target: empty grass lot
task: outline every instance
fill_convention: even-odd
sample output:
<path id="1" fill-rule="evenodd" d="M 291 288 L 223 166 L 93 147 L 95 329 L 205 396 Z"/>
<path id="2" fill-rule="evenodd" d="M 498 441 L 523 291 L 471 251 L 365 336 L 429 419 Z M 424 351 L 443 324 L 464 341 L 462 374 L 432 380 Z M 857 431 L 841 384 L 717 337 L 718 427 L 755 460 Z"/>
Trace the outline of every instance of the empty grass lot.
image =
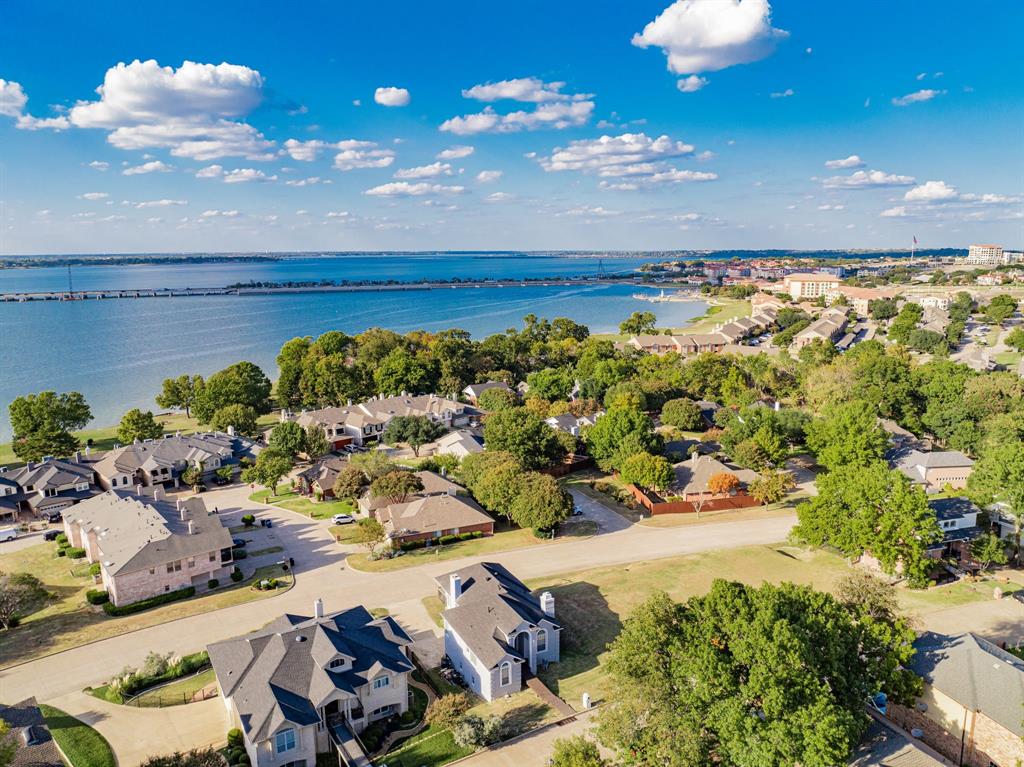
<path id="1" fill-rule="evenodd" d="M 564 628 L 562 635 L 561 661 L 538 674 L 550 688 L 574 707 L 579 707 L 582 694 L 586 691 L 597 701 L 608 698 L 609 682 L 602 666 L 609 644 L 620 631 L 622 623 L 639 603 L 656 591 L 664 591 L 678 601 L 706 593 L 713 579 L 717 577 L 751 584 L 791 582 L 831 591 L 839 578 L 852 570 L 843 558 L 822 550 L 809 550 L 780 544 L 775 546 L 753 546 L 589 570 L 554 579 L 536 579 L 527 584 L 537 591 L 550 590 L 555 596 L 558 617 Z M 919 615 L 972 602 L 991 599 L 993 582 L 989 581 L 918 591 L 900 588 L 898 592 L 901 605 L 910 614 Z"/>
<path id="2" fill-rule="evenodd" d="M 349 500 L 340 500 L 315 502 L 297 493 L 288 484 L 280 484 L 272 497 L 269 490 L 258 491 L 249 496 L 249 500 L 276 506 L 301 514 L 315 520 L 328 519 L 339 513 L 352 514 L 356 513 L 355 504 Z"/>
<path id="3" fill-rule="evenodd" d="M 72 767 L 116 767 L 117 763 L 109 744 L 97 731 L 90 726 L 61 710 L 47 705 L 39 706 L 54 739 L 70 763 Z"/>
<path id="4" fill-rule="evenodd" d="M 0 668 L 23 662 L 98 640 L 197 614 L 280 594 L 281 590 L 263 592 L 250 588 L 255 579 L 274 577 L 290 585 L 293 576 L 276 566 L 260 567 L 253 578 L 238 584 L 222 583 L 220 589 L 188 599 L 163 605 L 134 615 L 119 617 L 107 616 L 100 608 L 89 605 L 85 598 L 86 589 L 95 588 L 91 577 L 75 574 L 86 571 L 80 563 L 73 566 L 68 558 L 54 556 L 55 544 L 44 543 L 0 556 L 0 569 L 10 573 L 28 572 L 40 579 L 53 598 L 43 609 L 24 618 L 16 629 L 0 632 Z"/>
<path id="5" fill-rule="evenodd" d="M 590 520 L 573 519 L 563 524 L 555 540 L 537 538 L 530 529 L 511 529 L 497 521 L 495 527 L 497 532 L 492 536 L 411 551 L 397 558 L 370 560 L 368 554 L 361 553 L 349 555 L 346 562 L 355 569 L 368 572 L 381 572 L 398 570 L 423 564 L 485 554 L 536 545 L 551 545 L 570 538 L 585 537 L 596 533 L 596 525 Z"/>

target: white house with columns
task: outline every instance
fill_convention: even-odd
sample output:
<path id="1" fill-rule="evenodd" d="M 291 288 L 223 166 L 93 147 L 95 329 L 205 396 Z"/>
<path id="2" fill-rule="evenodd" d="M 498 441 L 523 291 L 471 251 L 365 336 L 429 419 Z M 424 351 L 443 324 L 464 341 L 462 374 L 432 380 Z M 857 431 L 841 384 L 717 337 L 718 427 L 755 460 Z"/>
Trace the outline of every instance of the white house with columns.
<path id="1" fill-rule="evenodd" d="M 555 621 L 555 598 L 549 591 L 535 597 L 525 585 L 500 564 L 486 562 L 473 565 L 437 578 L 439 593 L 445 608 L 442 613 L 446 655 L 471 689 L 487 701 L 520 691 L 525 678 L 548 664 L 559 660 L 561 626 Z"/>

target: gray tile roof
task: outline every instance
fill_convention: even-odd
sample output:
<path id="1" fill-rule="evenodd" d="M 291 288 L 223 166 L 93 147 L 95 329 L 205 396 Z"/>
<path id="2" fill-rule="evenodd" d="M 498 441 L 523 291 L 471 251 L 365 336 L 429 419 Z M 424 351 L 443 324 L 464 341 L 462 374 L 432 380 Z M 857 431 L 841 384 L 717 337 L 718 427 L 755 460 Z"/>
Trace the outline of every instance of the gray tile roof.
<path id="1" fill-rule="evenodd" d="M 64 763 L 43 716 L 34 698 L 30 698 L 10 706 L 0 705 L 0 719 L 7 723 L 15 740 L 16 748 L 13 760 L 8 767 L 64 767 Z"/>
<path id="2" fill-rule="evenodd" d="M 925 632 L 914 643 L 916 653 L 909 667 L 936 689 L 971 710 L 980 712 L 1019 737 L 1024 735 L 1021 712 L 1024 708 L 1024 662 L 973 633 L 950 635 Z"/>
<path id="3" fill-rule="evenodd" d="M 938 499 L 928 501 L 928 506 L 935 514 L 937 520 L 944 521 L 960 519 L 967 515 L 980 513 L 979 508 L 966 497 L 954 497 L 950 498 Z"/>
<path id="4" fill-rule="evenodd" d="M 487 668 L 491 668 L 507 655 L 521 657 L 503 639 L 524 622 L 535 625 L 543 621 L 550 622 L 555 630 L 561 629 L 558 623 L 544 614 L 539 601 L 522 582 L 500 564 L 484 561 L 453 572 L 460 576 L 462 592 L 454 607 L 442 612 L 445 620 Z M 448 594 L 451 572 L 435 579 L 444 594 Z"/>
<path id="5" fill-rule="evenodd" d="M 925 751 L 915 743 L 881 722 L 874 721 L 868 729 L 848 763 L 852 767 L 943 767 L 946 763 L 935 758 Z"/>
<path id="6" fill-rule="evenodd" d="M 65 521 L 86 531 L 95 531 L 104 569 L 112 575 L 152 568 L 176 560 L 231 548 L 231 535 L 218 516 L 208 513 L 201 498 L 193 497 L 183 501 L 180 509 L 176 502 L 142 497 L 120 490 L 109 490 L 79 503 L 65 511 Z"/>
<path id="7" fill-rule="evenodd" d="M 402 649 L 412 642 L 403 629 L 390 617 L 375 619 L 361 606 L 318 619 L 288 614 L 281 616 L 262 630 L 234 639 L 209 645 L 208 651 L 223 694 L 231 698 L 240 717 L 243 729 L 251 742 L 266 740 L 284 721 L 305 726 L 319 721 L 318 709 L 329 697 L 340 691 L 342 698 L 358 697 L 358 690 L 383 671 L 399 674 L 412 671 L 414 667 Z M 347 658 L 348 664 L 337 671 L 326 668 L 330 661 L 339 657 Z"/>
<path id="8" fill-rule="evenodd" d="M 707 487 L 708 480 L 713 476 L 720 473 L 726 473 L 734 476 L 741 482 L 741 487 L 754 481 L 760 476 L 754 471 L 730 466 L 710 456 L 700 455 L 678 463 L 674 465 L 675 480 L 673 488 L 683 494 L 698 494 L 708 492 Z"/>

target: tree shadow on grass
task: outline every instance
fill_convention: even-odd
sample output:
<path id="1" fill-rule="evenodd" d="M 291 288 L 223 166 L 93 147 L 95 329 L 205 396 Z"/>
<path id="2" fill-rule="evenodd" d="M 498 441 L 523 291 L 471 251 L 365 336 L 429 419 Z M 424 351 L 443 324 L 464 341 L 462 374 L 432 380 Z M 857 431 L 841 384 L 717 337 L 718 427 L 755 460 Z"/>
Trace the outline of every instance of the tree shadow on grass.
<path id="1" fill-rule="evenodd" d="M 541 703 L 529 703 L 509 710 L 503 716 L 503 724 L 509 732 L 517 734 L 529 731 L 539 726 L 544 720 L 549 707 Z"/>
<path id="2" fill-rule="evenodd" d="M 596 585 L 586 582 L 577 582 L 548 588 L 555 598 L 557 620 L 563 626 L 560 635 L 560 661 L 537 674 L 555 694 L 560 696 L 559 681 L 586 672 L 599 666 L 598 657 L 622 630 L 622 623 L 619 615 L 610 609 L 607 601 Z"/>

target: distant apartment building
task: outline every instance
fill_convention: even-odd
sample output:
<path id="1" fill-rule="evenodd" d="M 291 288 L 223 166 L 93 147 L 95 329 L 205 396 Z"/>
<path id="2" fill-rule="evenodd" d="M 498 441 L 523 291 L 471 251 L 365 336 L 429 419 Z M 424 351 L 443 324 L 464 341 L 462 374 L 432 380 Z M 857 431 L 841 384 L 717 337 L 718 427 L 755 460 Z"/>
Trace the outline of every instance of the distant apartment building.
<path id="1" fill-rule="evenodd" d="M 840 280 L 837 276 L 822 272 L 815 273 L 795 273 L 786 276 L 782 283 L 785 292 L 795 300 L 815 299 L 826 296 L 829 291 L 837 289 L 840 284 Z"/>
<path id="2" fill-rule="evenodd" d="M 971 244 L 965 262 L 971 265 L 993 266 L 1003 263 L 1003 249 L 1001 246 L 992 244 Z"/>
<path id="3" fill-rule="evenodd" d="M 226 581 L 233 567 L 231 535 L 218 516 L 208 512 L 202 499 L 195 497 L 173 502 L 163 497 L 153 498 L 140 496 L 121 491 L 109 490 L 73 506 L 64 513 L 64 531 L 72 546 L 84 549 L 89 563 L 100 563 L 103 585 L 114 605 L 122 605 L 190 587 L 205 588 L 211 578 Z"/>
<path id="4" fill-rule="evenodd" d="M 865 316 L 869 314 L 871 301 L 891 298 L 895 295 L 893 291 L 881 289 L 839 285 L 835 288 L 828 290 L 825 295 L 828 302 L 834 302 L 842 296 L 858 315 Z"/>
<path id="5" fill-rule="evenodd" d="M 914 296 L 909 296 L 907 300 L 920 306 L 925 309 L 938 309 L 944 311 L 948 310 L 953 300 L 952 296 L 946 295 L 916 295 Z"/>
<path id="6" fill-rule="evenodd" d="M 842 338 L 848 324 L 847 317 L 840 311 L 833 309 L 829 309 L 802 331 L 795 335 L 790 347 L 793 350 L 798 350 L 818 340 L 829 341 L 834 343 Z"/>

